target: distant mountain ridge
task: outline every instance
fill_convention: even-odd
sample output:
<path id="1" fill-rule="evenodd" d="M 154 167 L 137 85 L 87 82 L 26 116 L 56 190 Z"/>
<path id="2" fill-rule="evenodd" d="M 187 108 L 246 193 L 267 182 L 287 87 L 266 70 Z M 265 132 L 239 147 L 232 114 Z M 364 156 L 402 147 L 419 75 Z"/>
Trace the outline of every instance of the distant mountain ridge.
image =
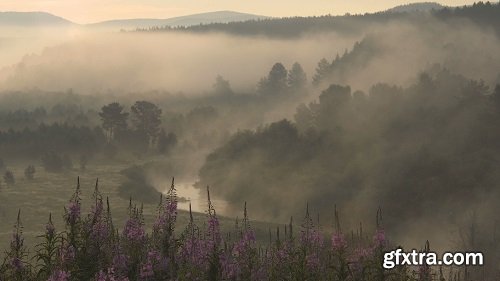
<path id="1" fill-rule="evenodd" d="M 128 29 L 171 26 L 189 26 L 202 24 L 219 23 L 239 22 L 243 21 L 263 19 L 270 18 L 265 16 L 229 11 L 217 11 L 215 12 L 210 12 L 177 17 L 164 19 L 153 19 L 149 18 L 141 19 L 133 19 L 111 20 L 88 25 L 94 27 L 111 27 Z"/>
<path id="2" fill-rule="evenodd" d="M 4 12 L 0 12 L 0 26 L 22 26 L 26 27 L 37 26 L 69 26 L 74 25 L 76 26 L 111 29 L 115 30 L 124 29 L 130 30 L 133 29 L 145 29 L 155 27 L 170 27 L 204 25 L 218 23 L 243 22 L 253 20 L 270 19 L 271 17 L 246 13 L 242 13 L 233 11 L 219 11 L 195 14 L 170 18 L 159 19 L 155 18 L 139 18 L 110 20 L 89 24 L 77 24 L 58 16 L 45 12 L 21 12 L 8 11 Z M 446 7 L 434 2 L 421 2 L 397 6 L 383 12 L 409 12 L 438 10 Z"/>
<path id="3" fill-rule="evenodd" d="M 51 25 L 55 26 L 66 25 L 73 25 L 74 23 L 61 17 L 56 16 L 49 13 L 43 12 L 13 12 L 9 11 L 7 12 L 0 12 L 0 25 L 9 26 L 34 26 Z"/>
<path id="4" fill-rule="evenodd" d="M 215 12 L 210 12 L 163 19 L 146 18 L 140 19 L 126 19 L 112 20 L 89 24 L 77 24 L 63 18 L 44 12 L 0 12 L 0 26 L 18 26 L 25 27 L 48 26 L 70 26 L 72 25 L 84 27 L 113 29 L 113 30 L 158 27 L 173 26 L 188 26 L 215 23 L 241 22 L 251 20 L 266 19 L 270 17 L 265 16 L 229 11 L 217 11 Z"/>

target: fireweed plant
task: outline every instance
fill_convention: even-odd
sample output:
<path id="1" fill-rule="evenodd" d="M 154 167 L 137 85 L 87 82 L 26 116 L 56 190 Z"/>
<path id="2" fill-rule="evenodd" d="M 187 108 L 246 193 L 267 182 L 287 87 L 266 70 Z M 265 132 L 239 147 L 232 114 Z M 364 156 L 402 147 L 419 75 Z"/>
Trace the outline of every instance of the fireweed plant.
<path id="1" fill-rule="evenodd" d="M 57 232 L 50 215 L 43 235 L 39 236 L 40 242 L 34 249 L 34 253 L 31 258 L 24 244 L 20 210 L 15 224 L 9 249 L 5 253 L 5 258 L 0 265 L 0 281 L 145 281 L 168 280 L 182 281 L 193 280 L 256 280 L 288 280 L 292 281 L 313 280 L 393 281 L 414 280 L 461 280 L 458 274 L 444 278 L 442 269 L 434 270 L 427 266 L 419 268 L 398 267 L 389 271 L 383 269 L 383 253 L 389 247 L 382 224 L 381 211 L 377 211 L 377 227 L 373 236 L 363 233 L 362 224 L 358 230 L 347 235 L 341 230 L 337 208 L 334 214 L 334 232 L 328 236 L 314 220 L 307 206 L 305 217 L 297 232 L 292 218 L 281 234 L 278 227 L 274 236 L 269 230 L 269 243 L 258 243 L 248 217 L 246 204 L 241 222 L 237 218 L 234 230 L 225 235 L 221 233 L 219 221 L 207 187 L 208 205 L 205 224 L 199 226 L 194 222 L 191 210 L 188 224 L 184 230 L 176 232 L 177 208 L 177 197 L 174 181 L 165 197 L 161 198 L 157 209 L 158 213 L 150 234 L 146 231 L 142 206 L 134 205 L 131 199 L 128 209 L 128 217 L 123 228 L 118 229 L 114 227 L 108 199 L 104 201 L 96 183 L 90 212 L 86 216 L 81 213 L 81 193 L 79 179 L 76 189 L 65 209 L 64 218 L 65 228 Z M 427 243 L 424 250 L 430 250 Z"/>

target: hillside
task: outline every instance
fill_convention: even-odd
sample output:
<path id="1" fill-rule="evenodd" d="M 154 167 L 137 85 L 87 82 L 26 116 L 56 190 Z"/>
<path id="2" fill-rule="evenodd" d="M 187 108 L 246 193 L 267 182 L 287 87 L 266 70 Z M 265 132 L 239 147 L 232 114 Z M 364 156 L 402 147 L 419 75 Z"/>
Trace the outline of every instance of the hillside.
<path id="1" fill-rule="evenodd" d="M 312 33 L 333 32 L 343 35 L 355 36 L 364 34 L 378 25 L 392 23 L 400 24 L 405 23 L 412 25 L 426 25 L 429 29 L 436 21 L 452 23 L 463 20 L 471 21 L 485 28 L 494 30 L 500 35 L 500 3 L 480 2 L 469 6 L 452 8 L 444 7 L 440 8 L 432 3 L 422 3 L 396 7 L 384 12 L 337 16 L 333 15 L 302 17 L 274 18 L 257 21 L 222 23 L 216 23 L 174 28 L 174 30 L 194 32 L 221 32 L 238 35 L 281 37 L 290 38 Z M 431 10 L 428 14 L 424 15 L 412 13 L 403 13 L 403 11 L 417 10 Z M 172 31 L 171 27 L 157 28 L 153 31 Z"/>
<path id="2" fill-rule="evenodd" d="M 169 26 L 173 27 L 178 26 L 189 26 L 202 24 L 239 22 L 253 20 L 264 19 L 269 17 L 245 13 L 241 13 L 232 11 L 217 11 L 215 12 L 210 12 L 163 19 L 148 18 L 124 19 L 111 20 L 90 24 L 83 25 L 77 24 L 58 16 L 44 12 L 0 12 L 0 26 L 34 27 L 37 26 L 69 26 L 73 25 L 86 27 L 117 30 L 122 29 L 127 29 L 146 28 L 158 26 Z"/>
<path id="3" fill-rule="evenodd" d="M 65 19 L 48 13 L 42 12 L 0 12 L 0 25 L 7 26 L 37 26 L 44 25 L 59 26 L 63 26 L 72 25 L 73 23 Z"/>
<path id="4" fill-rule="evenodd" d="M 221 23 L 238 22 L 268 18 L 264 16 L 228 11 L 218 11 L 214 12 L 204 13 L 177 17 L 164 19 L 153 19 L 149 18 L 113 20 L 101 22 L 88 25 L 91 27 L 120 29 L 134 29 L 139 28 L 162 27 L 167 26 L 171 27 L 180 26 L 190 26 L 203 24 L 204 25 L 214 23 Z"/>
<path id="5" fill-rule="evenodd" d="M 386 11 L 388 12 L 429 12 L 433 10 L 439 10 L 445 8 L 441 4 L 433 2 L 422 2 L 418 3 L 413 3 L 404 5 L 400 5 L 390 9 Z"/>

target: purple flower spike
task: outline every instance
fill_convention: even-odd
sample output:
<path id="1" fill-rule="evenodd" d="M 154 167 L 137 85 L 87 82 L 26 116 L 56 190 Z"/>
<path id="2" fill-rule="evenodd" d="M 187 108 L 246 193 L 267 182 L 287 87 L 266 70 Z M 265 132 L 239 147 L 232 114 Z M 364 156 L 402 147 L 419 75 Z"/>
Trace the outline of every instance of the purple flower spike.
<path id="1" fill-rule="evenodd" d="M 49 277 L 47 281 L 69 281 L 70 275 L 71 274 L 67 272 L 62 270 L 57 270 Z"/>
<path id="2" fill-rule="evenodd" d="M 373 237 L 373 240 L 375 247 L 384 247 L 386 244 L 387 243 L 386 238 L 385 231 L 382 229 L 377 229 L 377 230 Z"/>
<path id="3" fill-rule="evenodd" d="M 333 250 L 338 251 L 342 251 L 346 249 L 347 247 L 347 242 L 344 236 L 341 232 L 335 232 L 332 236 L 331 240 L 332 242 L 332 246 Z"/>

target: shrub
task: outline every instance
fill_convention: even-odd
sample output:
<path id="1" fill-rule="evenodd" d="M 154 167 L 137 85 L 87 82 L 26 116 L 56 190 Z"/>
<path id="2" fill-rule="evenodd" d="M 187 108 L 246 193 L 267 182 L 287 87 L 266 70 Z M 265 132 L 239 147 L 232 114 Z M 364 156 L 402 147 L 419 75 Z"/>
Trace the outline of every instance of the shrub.
<path id="1" fill-rule="evenodd" d="M 414 280 L 411 271 L 402 271 L 400 278 L 394 278 L 382 269 L 381 256 L 388 245 L 383 231 L 379 226 L 373 238 L 360 234 L 347 239 L 338 227 L 333 234 L 326 235 L 318 225 L 314 225 L 308 210 L 299 230 L 294 232 L 293 222 L 285 227 L 284 235 L 277 234 L 265 249 L 257 243 L 255 231 L 251 228 L 245 205 L 242 223 L 237 223 L 233 233 L 223 235 L 217 215 L 208 195 L 208 205 L 205 222 L 198 226 L 191 212 L 185 230 L 178 233 L 175 229 L 177 220 L 177 198 L 174 182 L 157 208 L 158 212 L 151 232 L 147 232 L 142 209 L 129 202 L 128 217 L 121 231 L 114 227 L 108 202 L 104 202 L 97 185 L 91 200 L 92 206 L 88 214 L 82 214 L 81 204 L 81 193 L 79 185 L 65 209 L 64 221 L 66 225 L 63 231 L 57 232 L 50 216 L 40 243 L 35 249 L 35 259 L 29 259 L 24 244 L 21 221 L 18 217 L 4 265 L 0 265 L 0 280 L 135 280 L 298 280 L 364 280 L 368 281 L 383 280 L 393 281 Z M 140 167 L 133 167 L 123 171 L 129 178 L 136 181 L 142 179 L 144 174 Z"/>
<path id="2" fill-rule="evenodd" d="M 15 178 L 13 172 L 12 172 L 9 170 L 7 170 L 4 175 L 4 181 L 5 181 L 7 185 L 14 185 L 15 183 Z"/>
<path id="3" fill-rule="evenodd" d="M 121 170 L 121 174 L 127 177 L 127 180 L 120 185 L 118 190 L 121 197 L 125 199 L 134 198 L 140 201 L 150 203 L 155 202 L 160 196 L 160 192 L 157 191 L 154 186 L 151 185 L 147 179 L 146 172 L 144 168 L 139 166 L 133 166 L 122 171 Z"/>
<path id="4" fill-rule="evenodd" d="M 70 170 L 73 168 L 73 164 L 71 158 L 68 154 L 63 154 L 62 156 L 57 153 L 53 151 L 49 151 L 51 152 L 46 152 L 42 157 L 42 164 L 44 168 L 47 172 L 55 173 L 59 173 L 64 171 L 65 170 Z"/>
<path id="5" fill-rule="evenodd" d="M 44 168 L 47 172 L 58 173 L 63 171 L 63 161 L 61 157 L 55 152 L 53 151 L 49 151 L 51 152 L 46 152 L 42 157 L 42 164 Z"/>
<path id="6" fill-rule="evenodd" d="M 178 142 L 177 137 L 174 133 L 170 133 L 167 135 L 164 130 L 161 130 L 160 134 L 158 138 L 158 151 L 163 154 L 166 154 L 170 152 L 170 151 L 177 143 Z"/>
<path id="7" fill-rule="evenodd" d="M 25 176 L 25 178 L 29 180 L 33 180 L 34 179 L 34 175 L 36 171 L 35 167 L 33 165 L 29 165 L 25 170 L 24 172 Z"/>

